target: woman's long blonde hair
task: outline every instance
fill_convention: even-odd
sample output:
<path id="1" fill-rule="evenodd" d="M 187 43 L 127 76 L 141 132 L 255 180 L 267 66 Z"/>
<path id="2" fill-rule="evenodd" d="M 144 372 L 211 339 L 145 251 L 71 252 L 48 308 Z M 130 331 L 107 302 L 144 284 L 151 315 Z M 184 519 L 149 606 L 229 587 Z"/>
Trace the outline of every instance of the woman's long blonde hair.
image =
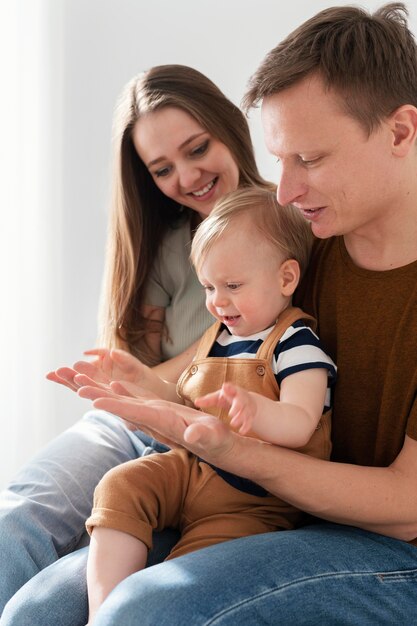
<path id="1" fill-rule="evenodd" d="M 158 361 L 145 340 L 148 333 L 163 331 L 161 323 L 146 319 L 142 314 L 146 282 L 164 236 L 167 231 L 190 219 L 193 210 L 182 207 L 162 193 L 157 187 L 133 145 L 132 132 L 136 122 L 144 114 L 169 106 L 180 108 L 192 116 L 214 137 L 221 140 L 229 149 L 237 164 L 240 172 L 239 186 L 270 186 L 261 178 L 256 165 L 248 125 L 243 113 L 204 75 L 190 67 L 178 65 L 165 65 L 154 67 L 134 78 L 126 85 L 116 106 L 113 130 L 113 189 L 108 231 L 105 272 L 99 320 L 99 344 L 106 347 L 123 347 L 150 366 Z"/>

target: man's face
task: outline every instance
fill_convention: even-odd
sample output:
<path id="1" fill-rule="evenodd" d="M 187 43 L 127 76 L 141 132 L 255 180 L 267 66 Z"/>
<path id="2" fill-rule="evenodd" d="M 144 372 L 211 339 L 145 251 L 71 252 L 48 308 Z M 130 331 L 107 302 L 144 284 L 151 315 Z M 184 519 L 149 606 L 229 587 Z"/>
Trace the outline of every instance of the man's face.
<path id="1" fill-rule="evenodd" d="M 311 222 L 313 233 L 320 239 L 335 235 L 356 236 L 375 236 L 391 219 L 399 201 L 398 186 L 398 160 L 393 157 L 391 149 L 393 137 L 389 124 L 385 121 L 368 137 L 364 129 L 358 122 L 343 111 L 340 100 L 334 92 L 325 89 L 320 77 L 312 75 L 284 91 L 265 98 L 262 107 L 262 118 L 267 149 L 278 158 L 279 174 L 277 196 L 281 204 L 291 203 L 301 211 L 305 218 Z"/>

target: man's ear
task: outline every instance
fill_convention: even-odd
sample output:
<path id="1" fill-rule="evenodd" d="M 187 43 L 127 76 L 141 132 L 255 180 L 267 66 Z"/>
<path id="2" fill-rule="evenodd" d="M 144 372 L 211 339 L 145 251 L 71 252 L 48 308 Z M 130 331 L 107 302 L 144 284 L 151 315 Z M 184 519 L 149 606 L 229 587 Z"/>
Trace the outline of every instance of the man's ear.
<path id="1" fill-rule="evenodd" d="M 397 156 L 404 157 L 414 148 L 417 135 L 417 108 L 412 105 L 403 105 L 398 108 L 389 116 L 388 121 L 390 125 L 392 134 L 392 153 Z"/>
<path id="2" fill-rule="evenodd" d="M 281 292 L 283 296 L 291 297 L 294 292 L 298 284 L 300 277 L 300 270 L 299 263 L 294 259 L 288 259 L 282 263 L 279 269 L 279 277 Z"/>

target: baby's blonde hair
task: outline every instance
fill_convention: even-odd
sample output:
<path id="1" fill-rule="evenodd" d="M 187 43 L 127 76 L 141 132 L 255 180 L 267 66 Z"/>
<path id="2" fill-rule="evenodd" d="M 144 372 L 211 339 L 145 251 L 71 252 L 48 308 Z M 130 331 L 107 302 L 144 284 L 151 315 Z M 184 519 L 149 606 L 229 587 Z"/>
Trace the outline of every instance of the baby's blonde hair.
<path id="1" fill-rule="evenodd" d="M 229 227 L 239 228 L 239 220 L 246 216 L 251 220 L 253 227 L 284 259 L 294 259 L 299 263 L 301 276 L 307 268 L 313 239 L 310 224 L 304 219 L 296 208 L 290 205 L 283 206 L 279 205 L 274 192 L 258 187 L 246 187 L 225 195 L 216 203 L 212 212 L 199 226 L 196 231 L 193 239 L 190 257 L 193 264 L 198 272 L 211 247 Z"/>

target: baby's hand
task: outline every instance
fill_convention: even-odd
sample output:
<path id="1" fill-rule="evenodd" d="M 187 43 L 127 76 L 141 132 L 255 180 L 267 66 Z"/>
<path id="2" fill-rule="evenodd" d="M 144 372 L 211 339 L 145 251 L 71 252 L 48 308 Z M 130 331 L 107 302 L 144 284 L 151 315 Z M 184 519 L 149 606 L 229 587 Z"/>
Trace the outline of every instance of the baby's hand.
<path id="1" fill-rule="evenodd" d="M 230 422 L 231 427 L 244 436 L 251 430 L 256 414 L 257 407 L 255 399 L 253 395 L 242 388 L 230 383 L 224 383 L 221 389 L 196 399 L 195 405 L 200 408 L 205 408 L 214 406 L 227 409 L 231 419 Z"/>

